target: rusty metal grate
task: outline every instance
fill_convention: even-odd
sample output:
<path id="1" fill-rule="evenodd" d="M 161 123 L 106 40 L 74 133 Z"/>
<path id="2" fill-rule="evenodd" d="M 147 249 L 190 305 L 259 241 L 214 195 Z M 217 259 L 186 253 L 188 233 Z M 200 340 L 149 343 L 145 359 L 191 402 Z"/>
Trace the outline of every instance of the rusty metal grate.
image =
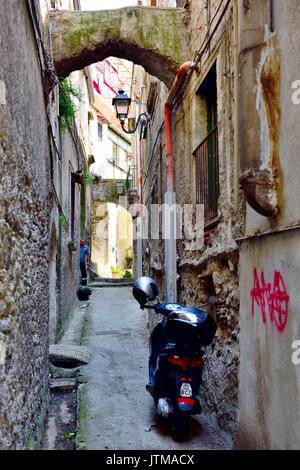
<path id="1" fill-rule="evenodd" d="M 219 168 L 218 145 L 218 126 L 216 126 L 199 145 L 193 154 L 196 160 L 196 204 L 204 204 L 204 223 L 207 224 L 218 217 L 219 180 Z"/>

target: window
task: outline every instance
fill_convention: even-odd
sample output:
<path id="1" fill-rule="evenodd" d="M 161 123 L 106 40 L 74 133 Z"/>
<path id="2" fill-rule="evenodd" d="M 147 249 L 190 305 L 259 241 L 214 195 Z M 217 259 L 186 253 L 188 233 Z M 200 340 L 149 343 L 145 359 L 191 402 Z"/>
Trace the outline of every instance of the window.
<path id="1" fill-rule="evenodd" d="M 103 135 L 103 128 L 101 123 L 99 121 L 98 124 L 98 139 L 102 141 Z"/>
<path id="2" fill-rule="evenodd" d="M 112 157 L 114 164 L 119 165 L 119 147 L 114 141 L 112 144 Z"/>
<path id="3" fill-rule="evenodd" d="M 204 204 L 204 221 L 206 229 L 218 223 L 218 218 L 219 178 L 218 134 L 217 115 L 217 97 L 216 74 L 216 65 L 215 63 L 204 80 L 197 93 L 205 105 L 206 125 L 205 124 L 206 135 L 194 152 L 195 159 L 196 179 L 196 204 Z"/>

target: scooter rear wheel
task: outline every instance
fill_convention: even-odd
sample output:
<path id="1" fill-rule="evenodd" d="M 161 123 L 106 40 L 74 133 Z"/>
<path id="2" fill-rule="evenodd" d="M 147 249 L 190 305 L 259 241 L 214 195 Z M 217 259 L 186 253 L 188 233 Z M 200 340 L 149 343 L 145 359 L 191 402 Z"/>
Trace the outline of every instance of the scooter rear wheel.
<path id="1" fill-rule="evenodd" d="M 176 441 L 180 441 L 184 440 L 187 435 L 188 431 L 189 421 L 189 417 L 179 413 L 177 413 L 170 417 L 170 431 L 172 438 Z"/>

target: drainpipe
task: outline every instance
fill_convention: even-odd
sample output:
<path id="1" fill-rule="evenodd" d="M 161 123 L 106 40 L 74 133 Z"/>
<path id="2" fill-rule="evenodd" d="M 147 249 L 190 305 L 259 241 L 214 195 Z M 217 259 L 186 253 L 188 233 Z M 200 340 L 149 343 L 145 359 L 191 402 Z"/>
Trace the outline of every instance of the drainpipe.
<path id="1" fill-rule="evenodd" d="M 137 159 L 138 181 L 138 188 L 139 210 L 138 217 L 136 220 L 137 250 L 137 260 L 136 264 L 137 274 L 137 278 L 143 276 L 143 248 L 142 243 L 143 245 L 142 236 L 143 238 L 142 229 L 142 187 L 141 170 L 142 172 L 141 163 L 141 141 L 136 133 L 136 143 Z"/>
<path id="2" fill-rule="evenodd" d="M 239 113 L 240 161 L 241 170 L 240 183 L 248 203 L 258 213 L 266 217 L 271 217 L 277 214 L 278 210 L 277 186 L 278 166 L 278 140 L 276 143 L 276 128 L 278 132 L 279 120 L 278 104 L 279 99 L 277 86 L 279 81 L 276 75 L 276 59 L 268 49 L 266 35 L 267 27 L 272 28 L 272 3 L 265 0 L 238 1 L 239 45 L 239 100 L 240 104 Z M 262 115 L 257 106 L 259 93 L 261 94 L 265 108 L 269 138 L 269 142 L 263 142 L 262 121 Z M 264 161 L 264 148 L 270 147 L 269 161 Z M 275 63 L 273 71 L 269 64 Z"/>
<path id="3" fill-rule="evenodd" d="M 174 219 L 176 216 L 175 209 L 176 199 L 174 189 L 174 156 L 172 142 L 172 109 L 175 96 L 182 85 L 186 77 L 188 71 L 192 69 L 193 62 L 185 62 L 180 68 L 169 93 L 167 101 L 165 105 L 165 125 L 166 147 L 167 192 L 165 194 L 165 208 L 168 208 L 168 217 L 165 217 L 165 230 L 168 235 L 165 239 L 165 302 L 177 302 L 177 272 L 176 249 L 176 231 L 175 227 L 176 219 L 172 222 L 172 208 L 174 208 L 173 215 Z"/>

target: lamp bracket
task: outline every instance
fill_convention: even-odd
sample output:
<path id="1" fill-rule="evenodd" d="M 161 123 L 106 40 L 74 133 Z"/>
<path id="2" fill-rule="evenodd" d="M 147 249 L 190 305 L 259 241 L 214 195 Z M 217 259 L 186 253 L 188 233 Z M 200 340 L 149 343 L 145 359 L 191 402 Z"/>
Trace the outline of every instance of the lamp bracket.
<path id="1" fill-rule="evenodd" d="M 135 129 L 130 131 L 125 129 L 124 124 L 125 120 L 121 120 L 121 125 L 124 132 L 128 134 L 133 134 L 137 129 L 140 123 L 143 129 L 144 128 L 148 127 L 148 126 L 150 122 L 150 117 L 145 113 L 141 113 L 138 117 L 136 124 Z"/>

